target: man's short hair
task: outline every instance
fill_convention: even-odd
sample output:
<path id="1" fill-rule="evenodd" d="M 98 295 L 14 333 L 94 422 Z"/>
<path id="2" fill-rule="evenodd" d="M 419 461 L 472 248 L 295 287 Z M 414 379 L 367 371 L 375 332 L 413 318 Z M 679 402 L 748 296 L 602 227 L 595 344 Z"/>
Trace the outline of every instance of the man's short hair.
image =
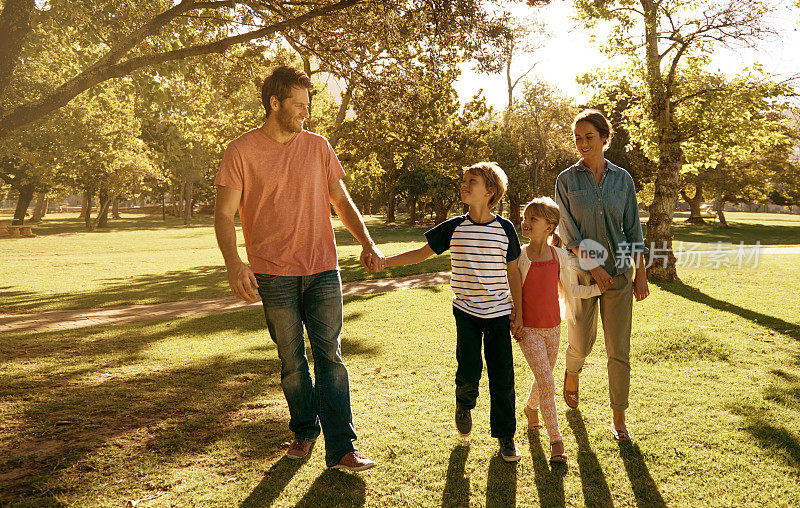
<path id="1" fill-rule="evenodd" d="M 277 68 L 264 80 L 261 91 L 262 103 L 265 109 L 267 118 L 271 114 L 270 97 L 275 96 L 281 102 L 290 96 L 292 88 L 299 87 L 313 91 L 313 86 L 308 76 L 303 72 L 297 69 L 286 66 L 281 66 Z"/>
<path id="2" fill-rule="evenodd" d="M 495 162 L 480 162 L 463 168 L 463 174 L 469 173 L 475 175 L 479 175 L 483 177 L 487 190 L 492 191 L 493 195 L 488 204 L 490 211 L 499 203 L 507 189 L 508 181 L 507 176 L 503 169 Z"/>

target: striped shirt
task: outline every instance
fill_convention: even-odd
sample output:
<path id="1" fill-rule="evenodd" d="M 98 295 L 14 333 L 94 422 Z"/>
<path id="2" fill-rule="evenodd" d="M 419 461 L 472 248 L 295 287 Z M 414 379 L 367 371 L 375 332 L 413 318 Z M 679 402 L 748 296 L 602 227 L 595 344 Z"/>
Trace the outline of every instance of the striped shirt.
<path id="1" fill-rule="evenodd" d="M 492 318 L 510 314 L 512 309 L 512 304 L 507 274 L 507 263 L 518 258 L 521 251 L 517 234 L 512 223 L 497 214 L 489 223 L 476 223 L 467 214 L 444 221 L 424 234 L 430 246 L 435 253 L 440 254 L 449 249 L 451 253 L 451 284 L 454 294 L 453 305 L 459 309 L 471 315 L 483 318 Z"/>

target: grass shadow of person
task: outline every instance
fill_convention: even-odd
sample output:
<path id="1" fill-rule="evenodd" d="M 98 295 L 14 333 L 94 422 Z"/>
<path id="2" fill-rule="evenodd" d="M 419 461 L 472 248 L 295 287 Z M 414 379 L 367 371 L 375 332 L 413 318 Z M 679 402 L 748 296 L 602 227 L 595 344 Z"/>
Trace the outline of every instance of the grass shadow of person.
<path id="1" fill-rule="evenodd" d="M 366 500 L 366 482 L 357 474 L 346 473 L 335 469 L 326 469 L 314 482 L 304 496 L 295 506 L 299 508 L 338 507 L 358 507 L 363 506 Z"/>
<path id="2" fill-rule="evenodd" d="M 639 447 L 637 443 L 629 441 L 618 443 L 620 455 L 622 459 L 634 493 L 637 506 L 660 507 L 666 508 L 666 504 L 655 482 L 650 474 Z"/>
<path id="3" fill-rule="evenodd" d="M 552 469 L 548 466 L 549 460 L 545 454 L 539 439 L 539 433 L 535 431 L 529 430 L 528 435 L 529 445 L 534 471 L 534 478 L 539 498 L 539 502 L 542 507 L 564 507 L 566 502 L 564 488 L 564 478 L 568 472 L 568 468 L 567 464 L 561 463 L 552 463 Z"/>
<path id="4" fill-rule="evenodd" d="M 699 289 L 681 282 L 669 282 L 653 281 L 659 288 L 676 295 L 721 311 L 729 312 L 760 325 L 786 335 L 800 342 L 800 326 L 786 320 L 741 307 L 726 301 L 718 299 L 704 293 Z"/>
<path id="5" fill-rule="evenodd" d="M 516 506 L 517 482 L 517 462 L 507 462 L 503 460 L 499 453 L 496 453 L 490 461 L 487 478 L 486 501 L 486 508 L 499 508 Z"/>
<path id="6" fill-rule="evenodd" d="M 470 449 L 469 445 L 459 444 L 453 448 L 450 455 L 446 481 L 442 497 L 442 507 L 464 507 L 469 506 L 469 480 L 465 474 L 465 465 Z"/>
<path id="7" fill-rule="evenodd" d="M 578 463 L 585 505 L 602 507 L 613 506 L 612 496 L 604 474 L 597 457 L 590 445 L 587 432 L 579 409 L 566 411 L 567 420 L 574 434 L 578 448 L 576 459 Z"/>
<path id="8" fill-rule="evenodd" d="M 270 506 L 283 490 L 299 469 L 306 461 L 302 460 L 293 460 L 283 456 L 267 471 L 261 481 L 256 487 L 240 505 L 242 508 L 253 508 L 257 507 Z"/>

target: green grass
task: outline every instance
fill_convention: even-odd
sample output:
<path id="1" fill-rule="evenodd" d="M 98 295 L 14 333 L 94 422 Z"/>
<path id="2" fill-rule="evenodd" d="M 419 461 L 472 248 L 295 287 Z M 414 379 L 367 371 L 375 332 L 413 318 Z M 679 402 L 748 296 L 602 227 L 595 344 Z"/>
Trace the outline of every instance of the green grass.
<path id="1" fill-rule="evenodd" d="M 160 219 L 147 216 L 126 216 L 112 228 L 88 233 L 74 214 L 48 214 L 48 220 L 35 230 L 37 238 L 0 238 L 0 312 L 32 312 L 56 309 L 74 309 L 133 304 L 148 304 L 188 299 L 211 298 L 230 294 L 222 257 L 217 247 L 211 219 L 207 217 L 196 220 L 192 226 L 186 228 L 179 219 L 169 218 L 165 224 Z M 361 247 L 339 222 L 334 221 L 342 279 L 347 281 L 425 273 L 449 269 L 449 256 L 437 256 L 415 266 L 389 268 L 377 275 L 366 271 L 359 264 Z M 373 237 L 387 255 L 423 245 L 425 227 L 387 226 L 374 216 L 366 219 Z M 242 234 L 238 231 L 241 258 L 246 260 Z"/>
<path id="2" fill-rule="evenodd" d="M 757 270 L 682 270 L 683 283 L 651 285 L 652 297 L 634 306 L 631 407 L 627 414 L 635 443 L 621 446 L 611 441 L 604 348 L 600 337 L 581 379 L 581 410 L 567 412 L 559 396 L 557 405 L 570 463 L 565 467 L 547 465 L 547 434 L 526 434 L 521 410 L 532 376 L 515 345 L 519 444 L 524 458 L 516 466 L 503 463 L 488 432 L 488 394 L 485 375 L 475 415 L 475 428 L 469 447 L 456 435 L 452 420 L 455 335 L 450 288 L 443 286 L 346 299 L 343 351 L 349 371 L 359 448 L 378 462 L 378 467 L 359 476 L 324 470 L 322 442 L 316 446 L 309 461 L 301 465 L 281 458 L 289 438 L 287 409 L 279 385 L 279 363 L 258 308 L 208 317 L 109 328 L 4 336 L 0 352 L 0 503 L 27 506 L 120 506 L 124 500 L 160 496 L 144 506 L 511 506 L 610 506 L 788 506 L 800 499 L 800 315 L 798 255 L 765 256 Z M 561 390 L 565 337 L 556 369 L 556 387 Z M 787 292 L 777 295 L 774 280 L 780 280 Z"/>
<path id="3" fill-rule="evenodd" d="M 36 230 L 37 238 L 0 238 L 0 313 L 31 312 L 58 309 L 75 309 L 134 304 L 149 304 L 178 300 L 219 297 L 230 294 L 221 255 L 216 245 L 211 218 L 202 216 L 186 228 L 180 219 L 123 214 L 123 220 L 113 221 L 110 229 L 87 232 L 80 220 L 72 214 L 50 214 Z M 751 244 L 758 240 L 764 245 L 800 245 L 800 216 L 767 214 L 742 214 L 730 213 L 731 228 L 686 225 L 678 221 L 674 226 L 677 249 L 682 249 L 680 242 L 708 242 L 700 245 L 700 250 L 715 249 L 717 241 L 736 244 L 740 241 Z M 388 268 L 378 275 L 362 270 L 358 260 L 361 248 L 340 223 L 334 221 L 343 281 L 348 281 L 424 273 L 449 269 L 449 255 L 436 256 L 418 265 Z M 424 231 L 430 226 L 416 227 L 384 224 L 381 217 L 373 216 L 366 219 L 373 237 L 387 255 L 423 245 Z M 247 257 L 242 243 L 239 250 L 243 259 Z"/>

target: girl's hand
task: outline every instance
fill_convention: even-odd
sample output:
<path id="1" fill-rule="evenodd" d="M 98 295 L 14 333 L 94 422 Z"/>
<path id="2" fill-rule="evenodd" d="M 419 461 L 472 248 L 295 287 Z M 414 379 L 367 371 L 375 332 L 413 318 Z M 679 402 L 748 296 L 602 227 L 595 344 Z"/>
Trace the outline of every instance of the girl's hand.
<path id="1" fill-rule="evenodd" d="M 521 315 L 513 315 L 511 324 L 511 328 L 512 334 L 516 341 L 520 341 L 522 338 L 523 320 Z"/>
<path id="2" fill-rule="evenodd" d="M 602 294 L 604 292 L 611 286 L 613 278 L 607 273 L 603 267 L 598 266 L 590 271 Z"/>
<path id="3" fill-rule="evenodd" d="M 648 297 L 650 293 L 646 273 L 644 270 L 637 270 L 635 276 L 633 284 L 633 294 L 636 301 L 641 301 Z"/>

